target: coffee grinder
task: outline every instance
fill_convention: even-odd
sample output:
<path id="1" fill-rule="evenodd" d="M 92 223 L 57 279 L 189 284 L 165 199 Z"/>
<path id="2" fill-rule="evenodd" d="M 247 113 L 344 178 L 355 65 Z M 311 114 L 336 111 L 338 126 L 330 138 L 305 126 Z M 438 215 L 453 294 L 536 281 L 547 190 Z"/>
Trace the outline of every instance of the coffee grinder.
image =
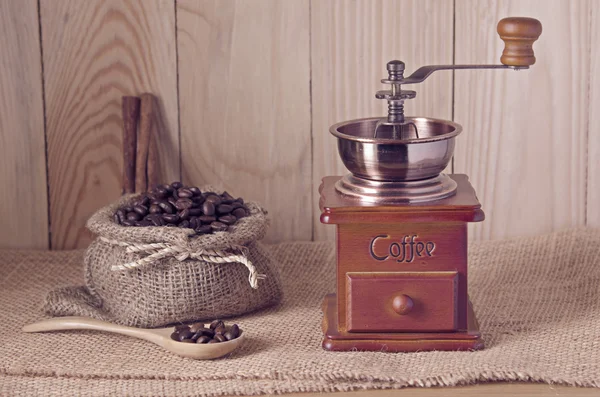
<path id="1" fill-rule="evenodd" d="M 388 77 L 380 82 L 391 85 L 391 89 L 377 92 L 376 98 L 388 100 L 388 116 L 383 118 L 366 118 L 342 122 L 331 126 L 330 131 L 337 139 L 339 154 L 350 175 L 323 177 L 320 191 L 321 223 L 336 225 L 337 268 L 337 292 L 325 296 L 322 307 L 323 313 L 324 349 L 335 351 L 375 351 L 404 352 L 434 350 L 476 350 L 484 347 L 474 312 L 467 293 L 467 223 L 484 221 L 484 213 L 466 174 L 443 174 L 453 155 L 456 138 L 463 128 L 455 122 L 424 117 L 404 117 L 404 101 L 416 97 L 415 91 L 401 89 L 402 85 L 421 83 L 435 71 L 462 69 L 528 69 L 535 61 L 532 45 L 542 32 L 540 21 L 530 18 L 505 18 L 498 23 L 497 30 L 505 45 L 500 65 L 434 65 L 421 67 L 408 77 L 404 77 L 405 63 L 393 60 L 387 64 Z"/>

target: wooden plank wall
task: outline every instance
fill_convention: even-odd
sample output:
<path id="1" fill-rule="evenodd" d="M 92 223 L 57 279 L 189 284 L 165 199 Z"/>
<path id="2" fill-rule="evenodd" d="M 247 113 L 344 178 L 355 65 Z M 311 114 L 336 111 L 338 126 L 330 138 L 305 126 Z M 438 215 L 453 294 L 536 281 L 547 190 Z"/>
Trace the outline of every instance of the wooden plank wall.
<path id="1" fill-rule="evenodd" d="M 234 195 L 265 203 L 271 214 L 271 226 L 268 237 L 272 240 L 311 240 L 312 229 L 310 204 L 312 198 L 311 175 L 309 24 L 309 0 L 220 1 L 179 0 L 177 4 L 179 57 L 180 105 L 183 179 L 185 183 L 197 184 L 216 183 Z"/>
<path id="2" fill-rule="evenodd" d="M 46 111 L 46 133 L 48 145 L 48 176 L 50 211 L 51 247 L 60 249 L 87 246 L 91 237 L 85 228 L 85 221 L 98 208 L 117 198 L 121 194 L 122 142 L 121 97 L 149 91 L 155 93 L 161 100 L 166 123 L 163 133 L 160 157 L 164 160 L 162 168 L 168 179 L 179 179 L 179 154 L 175 25 L 175 10 L 173 1 L 124 1 L 120 0 L 86 1 L 41 0 L 40 4 Z"/>
<path id="3" fill-rule="evenodd" d="M 464 126 L 464 132 L 458 141 L 454 164 L 455 172 L 468 173 L 486 212 L 486 221 L 472 227 L 472 235 L 477 239 L 501 238 L 518 235 L 530 235 L 585 224 L 586 210 L 586 179 L 589 111 L 588 102 L 590 76 L 590 1 L 526 0 L 495 1 L 464 0 L 456 2 L 456 63 L 484 63 L 491 60 L 497 61 L 503 46 L 491 24 L 508 15 L 525 15 L 537 18 L 543 23 L 543 34 L 534 46 L 537 62 L 529 71 L 457 71 L 455 82 L 455 120 Z"/>
<path id="4" fill-rule="evenodd" d="M 586 224 L 596 227 L 600 227 L 600 22 L 600 2 L 596 1 L 591 1 L 590 22 L 590 55 L 589 100 L 587 104 L 589 115 L 589 119 L 586 134 L 588 142 L 587 165 L 587 177 Z"/>
<path id="5" fill-rule="evenodd" d="M 106 0 L 28 0 L 19 2 L 0 0 L 2 35 L 0 39 L 0 171 L 4 189 L 0 189 L 0 246 L 66 249 L 86 246 L 90 240 L 84 225 L 91 213 L 120 195 L 121 160 L 120 96 L 152 92 L 160 98 L 162 111 L 161 168 L 165 180 L 181 179 L 188 184 L 215 184 L 248 199 L 260 200 L 269 210 L 273 221 L 268 241 L 331 239 L 333 228 L 318 223 L 317 189 L 321 176 L 344 173 L 327 128 L 336 121 L 383 114 L 385 105 L 374 98 L 389 59 L 398 58 L 406 62 L 408 73 L 423 64 L 497 62 L 502 46 L 494 30 L 498 19 L 511 15 L 535 16 L 543 22 L 545 32 L 535 47 L 538 63 L 529 71 L 476 71 L 440 72 L 416 87 L 418 98 L 407 104 L 407 114 L 453 119 L 465 128 L 458 141 L 453 170 L 469 174 L 487 213 L 487 221 L 472 228 L 473 239 L 499 238 L 547 232 L 571 226 L 600 225 L 600 135 L 598 131 L 600 100 L 600 5 L 597 1 L 541 0 L 328 0 Z"/>
<path id="6" fill-rule="evenodd" d="M 0 191 L 0 246 L 20 248 L 48 248 L 48 219 L 44 125 L 44 113 L 39 29 L 37 4 L 36 0 L 17 2 L 9 0 L 0 0 L 0 30 L 2 34 L 0 41 L 0 131 L 0 180 L 2 184 Z"/>

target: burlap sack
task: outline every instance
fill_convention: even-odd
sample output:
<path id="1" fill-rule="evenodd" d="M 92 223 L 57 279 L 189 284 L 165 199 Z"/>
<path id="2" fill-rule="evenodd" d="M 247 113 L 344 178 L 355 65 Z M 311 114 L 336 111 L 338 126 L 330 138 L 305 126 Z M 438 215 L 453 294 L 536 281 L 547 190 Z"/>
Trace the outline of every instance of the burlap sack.
<path id="1" fill-rule="evenodd" d="M 95 213 L 87 223 L 87 228 L 98 236 L 87 250 L 84 258 L 85 286 L 58 288 L 47 295 L 44 307 L 45 312 L 54 316 L 80 315 L 93 317 L 129 326 L 144 327 L 157 327 L 173 323 L 220 318 L 242 314 L 275 304 L 281 299 L 280 281 L 271 263 L 272 259 L 257 241 L 265 236 L 268 225 L 267 212 L 255 203 L 247 202 L 251 215 L 241 219 L 226 232 L 197 236 L 192 229 L 169 227 L 125 227 L 113 222 L 113 215 L 118 208 L 133 201 L 135 196 L 129 195 Z"/>

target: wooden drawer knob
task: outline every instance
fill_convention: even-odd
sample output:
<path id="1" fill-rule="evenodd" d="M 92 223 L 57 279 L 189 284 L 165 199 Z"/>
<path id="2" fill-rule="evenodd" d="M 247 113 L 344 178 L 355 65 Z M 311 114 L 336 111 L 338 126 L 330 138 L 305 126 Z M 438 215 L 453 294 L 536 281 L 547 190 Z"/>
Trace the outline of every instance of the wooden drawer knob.
<path id="1" fill-rule="evenodd" d="M 414 305 L 413 301 L 408 295 L 401 294 L 394 297 L 392 304 L 393 309 L 397 314 L 401 315 L 405 315 L 409 313 L 412 309 Z"/>
<path id="2" fill-rule="evenodd" d="M 534 64 L 536 60 L 532 46 L 534 41 L 538 39 L 542 32 L 542 25 L 537 19 L 524 17 L 511 17 L 500 20 L 497 27 L 497 31 L 501 39 L 506 43 L 500 60 L 502 64 L 510 66 L 529 66 Z"/>

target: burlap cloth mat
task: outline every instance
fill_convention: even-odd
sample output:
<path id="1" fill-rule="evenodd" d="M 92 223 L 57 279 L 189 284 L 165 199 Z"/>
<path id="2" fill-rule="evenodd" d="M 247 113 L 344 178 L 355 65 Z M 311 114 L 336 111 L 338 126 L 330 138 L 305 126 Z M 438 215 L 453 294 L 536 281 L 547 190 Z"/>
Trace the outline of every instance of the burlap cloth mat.
<path id="1" fill-rule="evenodd" d="M 280 307 L 235 319 L 248 335 L 247 343 L 228 358 L 211 361 L 194 361 L 175 356 L 151 344 L 122 336 L 80 331 L 44 334 L 22 334 L 19 329 L 25 324 L 42 318 L 40 307 L 44 294 L 56 286 L 82 283 L 81 251 L 65 252 L 0 251 L 0 395 L 170 395 L 177 396 L 276 393 L 306 391 L 328 391 L 416 386 L 453 385 L 496 380 L 540 381 L 585 386 L 600 387 L 600 231 L 579 229 L 539 237 L 473 244 L 470 248 L 470 293 L 488 348 L 478 352 L 430 352 L 403 354 L 368 352 L 331 353 L 321 350 L 321 298 L 334 289 L 334 252 L 332 243 L 287 243 L 272 247 L 283 279 L 284 301 Z"/>

